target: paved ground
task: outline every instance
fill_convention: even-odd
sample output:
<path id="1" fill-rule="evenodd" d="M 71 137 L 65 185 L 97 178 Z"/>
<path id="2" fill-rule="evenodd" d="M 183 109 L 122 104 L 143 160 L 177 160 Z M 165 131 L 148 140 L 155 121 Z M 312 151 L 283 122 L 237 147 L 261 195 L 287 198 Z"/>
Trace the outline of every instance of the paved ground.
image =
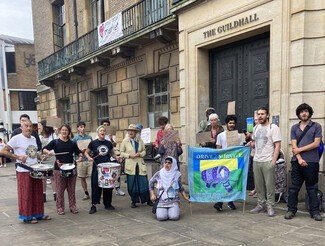
<path id="1" fill-rule="evenodd" d="M 181 219 L 176 222 L 169 221 L 165 222 L 159 222 L 155 220 L 150 207 L 144 205 L 134 209 L 130 209 L 130 198 L 126 196 L 122 197 L 113 195 L 113 204 L 116 208 L 114 212 L 105 210 L 101 206 L 97 207 L 98 212 L 92 215 L 88 215 L 89 201 L 82 201 L 82 193 L 79 181 L 77 185 L 77 203 L 80 213 L 76 215 L 69 212 L 62 216 L 56 214 L 55 203 L 52 199 L 51 185 L 48 185 L 48 200 L 45 204 L 45 212 L 52 217 L 52 221 L 42 221 L 34 225 L 23 224 L 17 217 L 17 197 L 15 173 L 13 164 L 9 164 L 7 168 L 0 168 L 0 245 L 43 245 L 124 245 L 128 246 L 139 245 L 253 245 L 325 245 L 325 221 L 317 222 L 310 218 L 306 212 L 299 212 L 295 218 L 289 221 L 283 219 L 286 206 L 283 202 L 276 206 L 277 216 L 270 218 L 265 214 L 250 215 L 247 211 L 255 206 L 255 199 L 250 197 L 246 203 L 246 213 L 242 212 L 243 203 L 236 203 L 238 209 L 234 211 L 225 208 L 223 212 L 218 212 L 212 207 L 213 203 L 192 203 L 192 216 L 189 204 L 181 203 Z M 124 181 L 121 187 L 126 190 Z"/>

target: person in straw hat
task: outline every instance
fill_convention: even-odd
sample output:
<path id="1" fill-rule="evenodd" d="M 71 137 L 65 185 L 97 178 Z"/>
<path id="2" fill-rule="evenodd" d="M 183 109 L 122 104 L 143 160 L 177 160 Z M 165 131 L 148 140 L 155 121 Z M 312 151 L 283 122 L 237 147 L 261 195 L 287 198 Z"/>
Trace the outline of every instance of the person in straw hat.
<path id="1" fill-rule="evenodd" d="M 141 138 L 138 136 L 139 130 L 134 124 L 130 124 L 127 130 L 127 135 L 122 141 L 120 150 L 121 156 L 125 158 L 125 172 L 127 176 L 127 186 L 128 192 L 131 198 L 131 208 L 135 208 L 137 207 L 136 203 L 147 203 L 148 205 L 152 205 L 149 195 L 149 189 L 147 175 L 147 168 L 144 162 L 143 158 L 146 154 L 145 145 Z"/>

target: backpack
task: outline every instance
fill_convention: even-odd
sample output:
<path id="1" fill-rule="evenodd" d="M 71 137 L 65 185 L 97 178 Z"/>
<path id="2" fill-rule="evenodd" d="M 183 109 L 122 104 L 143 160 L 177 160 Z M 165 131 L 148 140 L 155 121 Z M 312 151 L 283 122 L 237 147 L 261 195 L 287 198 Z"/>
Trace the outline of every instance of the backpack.
<path id="1" fill-rule="evenodd" d="M 324 212 L 323 199 L 323 194 L 321 190 L 318 190 L 317 193 L 317 198 L 319 202 L 319 210 L 320 212 Z M 309 201 L 309 197 L 307 192 L 306 191 L 305 198 L 305 207 L 308 212 L 310 210 Z"/>

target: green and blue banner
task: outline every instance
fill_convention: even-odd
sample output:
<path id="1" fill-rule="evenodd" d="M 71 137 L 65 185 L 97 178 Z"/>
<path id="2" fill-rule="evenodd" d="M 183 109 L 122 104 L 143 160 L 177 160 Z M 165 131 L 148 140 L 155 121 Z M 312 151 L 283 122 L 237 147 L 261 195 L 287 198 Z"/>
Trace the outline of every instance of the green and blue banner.
<path id="1" fill-rule="evenodd" d="M 191 201 L 196 202 L 226 202 L 240 200 L 246 200 L 246 188 L 250 154 L 250 147 L 239 146 L 223 149 L 201 148 L 189 146 L 188 153 L 188 182 Z"/>

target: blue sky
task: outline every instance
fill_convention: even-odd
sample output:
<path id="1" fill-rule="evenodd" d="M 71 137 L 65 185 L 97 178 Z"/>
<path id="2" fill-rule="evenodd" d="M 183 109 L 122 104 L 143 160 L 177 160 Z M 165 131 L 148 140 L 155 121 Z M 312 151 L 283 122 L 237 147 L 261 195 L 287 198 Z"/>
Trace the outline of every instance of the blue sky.
<path id="1" fill-rule="evenodd" d="M 32 40 L 34 39 L 33 35 L 32 14 L 31 4 L 31 0 L 0 0 L 0 34 L 17 37 L 24 38 Z"/>

